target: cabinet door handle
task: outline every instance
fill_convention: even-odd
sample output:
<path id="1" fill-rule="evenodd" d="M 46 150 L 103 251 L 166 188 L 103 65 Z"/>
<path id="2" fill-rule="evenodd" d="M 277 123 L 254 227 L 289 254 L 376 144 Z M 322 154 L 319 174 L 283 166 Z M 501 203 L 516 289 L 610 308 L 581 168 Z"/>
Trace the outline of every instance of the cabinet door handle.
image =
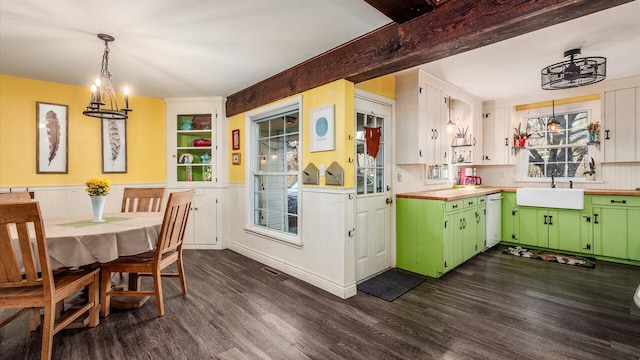
<path id="1" fill-rule="evenodd" d="M 477 145 L 476 144 L 476 139 L 474 136 L 473 141 L 473 146 Z"/>
<path id="2" fill-rule="evenodd" d="M 435 133 L 435 138 L 433 139 L 437 139 L 439 135 L 439 133 L 437 129 L 434 129 Z"/>
<path id="3" fill-rule="evenodd" d="M 456 205 L 455 203 L 452 207 L 453 209 L 457 209 L 458 207 L 457 203 Z"/>
<path id="4" fill-rule="evenodd" d="M 422 150 L 419 150 L 419 157 L 423 157 Z"/>
<path id="5" fill-rule="evenodd" d="M 548 220 L 548 215 L 544 215 L 544 224 L 547 225 L 548 225 L 547 218 Z"/>
<path id="6" fill-rule="evenodd" d="M 462 224 L 463 220 L 461 218 L 459 221 L 460 223 L 459 230 L 462 230 L 463 229 L 463 225 Z"/>
<path id="7" fill-rule="evenodd" d="M 464 223 L 463 228 L 464 229 L 466 229 L 466 224 L 467 226 L 466 219 L 465 217 L 463 220 L 463 225 Z"/>
<path id="8" fill-rule="evenodd" d="M 554 217 L 550 215 L 549 218 L 549 225 L 553 225 L 552 218 Z"/>
<path id="9" fill-rule="evenodd" d="M 626 204 L 626 200 L 621 200 L 619 201 L 615 200 L 611 200 L 612 205 L 613 204 L 617 203 Z"/>
<path id="10" fill-rule="evenodd" d="M 505 140 L 505 146 L 508 146 L 508 137 L 506 137 Z"/>
<path id="11" fill-rule="evenodd" d="M 605 135 L 605 140 L 610 140 L 610 138 L 609 134 L 610 130 L 605 130 L 606 136 Z"/>
<path id="12" fill-rule="evenodd" d="M 598 219 L 598 214 L 595 214 L 594 212 L 594 222 L 592 223 L 597 224 L 599 224 Z"/>

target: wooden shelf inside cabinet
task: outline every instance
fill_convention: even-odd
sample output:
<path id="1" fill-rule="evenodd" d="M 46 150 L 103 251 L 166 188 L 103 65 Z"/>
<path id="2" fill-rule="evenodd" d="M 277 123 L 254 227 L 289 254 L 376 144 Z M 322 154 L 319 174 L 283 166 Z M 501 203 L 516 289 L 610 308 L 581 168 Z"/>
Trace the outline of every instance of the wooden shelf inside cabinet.
<path id="1" fill-rule="evenodd" d="M 451 145 L 452 148 L 469 147 L 471 147 L 474 145 L 470 144 L 465 144 L 463 145 Z"/>

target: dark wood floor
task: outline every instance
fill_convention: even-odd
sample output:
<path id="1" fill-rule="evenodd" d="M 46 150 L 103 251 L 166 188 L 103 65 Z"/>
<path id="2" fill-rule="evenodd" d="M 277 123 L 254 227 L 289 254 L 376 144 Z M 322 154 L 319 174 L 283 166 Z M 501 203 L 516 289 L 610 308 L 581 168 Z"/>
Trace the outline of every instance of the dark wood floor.
<path id="1" fill-rule="evenodd" d="M 192 251 L 185 251 L 188 295 L 181 297 L 177 280 L 164 280 L 166 316 L 157 318 L 153 299 L 139 310 L 114 311 L 94 329 L 65 330 L 54 337 L 53 359 L 576 359 L 640 359 L 640 311 L 633 303 L 633 292 L 640 282 L 640 268 L 599 261 L 595 270 L 514 257 L 491 250 L 474 258 L 440 279 L 429 279 L 392 303 L 361 293 L 345 301 L 284 274 L 275 276 L 260 270 L 263 265 L 230 251 Z M 0 330 L 0 358 L 15 360 L 39 358 L 40 332 L 28 332 L 26 316 Z"/>

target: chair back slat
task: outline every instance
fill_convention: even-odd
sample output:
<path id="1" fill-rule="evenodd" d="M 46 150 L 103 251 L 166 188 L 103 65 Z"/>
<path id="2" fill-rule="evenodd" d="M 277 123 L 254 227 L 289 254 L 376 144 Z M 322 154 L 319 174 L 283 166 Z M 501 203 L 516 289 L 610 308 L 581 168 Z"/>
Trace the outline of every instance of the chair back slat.
<path id="1" fill-rule="evenodd" d="M 160 212 L 164 195 L 164 188 L 125 188 L 124 191 L 121 212 Z"/>
<path id="2" fill-rule="evenodd" d="M 194 193 L 193 189 L 187 191 L 170 193 L 157 243 L 156 253 L 156 257 L 160 257 L 165 253 L 177 249 L 181 246 L 183 241 Z"/>
<path id="3" fill-rule="evenodd" d="M 52 292 L 54 288 L 47 250 L 41 213 L 38 202 L 31 201 L 27 202 L 14 202 L 0 203 L 0 288 L 25 286 L 44 285 L 45 291 Z M 38 250 L 33 249 L 33 238 Z M 20 255 L 24 270 L 20 266 Z M 12 235 L 12 227 L 16 236 Z M 17 243 L 13 240 L 17 235 Z"/>
<path id="4" fill-rule="evenodd" d="M 13 202 L 32 201 L 32 199 L 30 193 L 26 191 L 22 192 L 18 192 L 0 193 L 0 203 Z"/>

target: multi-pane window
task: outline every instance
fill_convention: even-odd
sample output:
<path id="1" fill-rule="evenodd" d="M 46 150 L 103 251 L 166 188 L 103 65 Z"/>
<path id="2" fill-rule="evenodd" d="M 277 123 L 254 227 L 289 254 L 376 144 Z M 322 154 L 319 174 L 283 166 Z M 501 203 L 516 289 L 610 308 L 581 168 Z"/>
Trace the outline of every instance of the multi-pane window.
<path id="1" fill-rule="evenodd" d="M 527 142 L 526 178 L 563 177 L 569 178 L 582 177 L 589 158 L 587 125 L 589 124 L 592 114 L 592 110 L 575 110 L 555 113 L 555 120 L 559 122 L 558 132 L 549 131 L 548 123 L 552 120 L 552 114 L 532 116 L 525 116 L 524 124 L 531 135 Z"/>
<path id="2" fill-rule="evenodd" d="M 299 170 L 299 112 L 296 108 L 253 121 L 255 147 L 256 151 L 253 163 L 253 225 L 293 235 L 298 235 L 299 188 L 298 184 Z"/>

